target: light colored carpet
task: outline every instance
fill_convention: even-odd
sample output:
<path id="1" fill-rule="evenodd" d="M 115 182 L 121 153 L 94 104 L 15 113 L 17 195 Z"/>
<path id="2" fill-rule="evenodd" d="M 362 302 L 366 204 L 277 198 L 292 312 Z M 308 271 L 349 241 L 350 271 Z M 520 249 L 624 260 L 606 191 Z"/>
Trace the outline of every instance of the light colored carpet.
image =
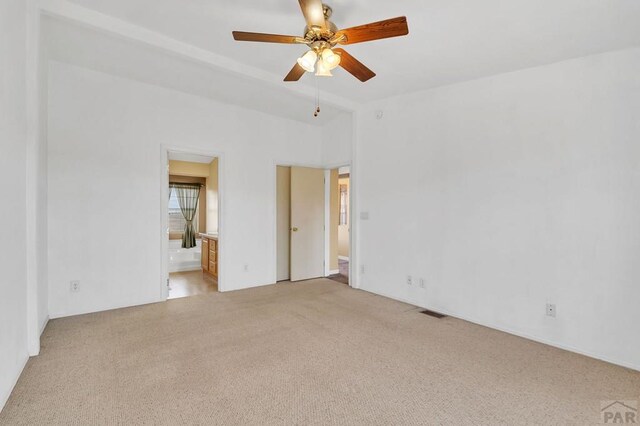
<path id="1" fill-rule="evenodd" d="M 414 307 L 357 290 L 327 279 L 294 284 L 289 283 L 229 293 L 213 293 L 144 306 L 50 321 L 43 337 L 42 355 L 30 360 L 0 418 L 0 424 L 22 425 L 173 424 L 306 424 L 449 424 L 591 424 L 599 422 L 600 400 L 639 398 L 640 394 L 640 373 L 615 366 L 451 318 L 435 319 L 422 314 Z"/>

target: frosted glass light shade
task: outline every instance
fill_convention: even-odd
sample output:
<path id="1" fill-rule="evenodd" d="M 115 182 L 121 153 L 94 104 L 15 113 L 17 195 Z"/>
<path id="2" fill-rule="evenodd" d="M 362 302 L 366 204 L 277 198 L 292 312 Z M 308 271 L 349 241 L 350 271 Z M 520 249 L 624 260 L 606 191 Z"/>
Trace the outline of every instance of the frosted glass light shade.
<path id="1" fill-rule="evenodd" d="M 314 72 L 314 67 L 318 57 L 315 51 L 310 50 L 304 54 L 304 55 L 297 59 L 297 63 L 307 72 Z"/>
<path id="2" fill-rule="evenodd" d="M 323 50 L 321 56 L 322 60 L 327 68 L 331 70 L 335 68 L 340 64 L 341 56 L 335 53 L 330 49 L 328 48 Z"/>
<path id="3" fill-rule="evenodd" d="M 319 61 L 318 59 L 318 64 L 317 69 L 315 75 L 318 76 L 327 77 L 331 77 L 332 75 L 329 68 L 327 66 L 324 61 L 324 60 L 320 59 Z"/>

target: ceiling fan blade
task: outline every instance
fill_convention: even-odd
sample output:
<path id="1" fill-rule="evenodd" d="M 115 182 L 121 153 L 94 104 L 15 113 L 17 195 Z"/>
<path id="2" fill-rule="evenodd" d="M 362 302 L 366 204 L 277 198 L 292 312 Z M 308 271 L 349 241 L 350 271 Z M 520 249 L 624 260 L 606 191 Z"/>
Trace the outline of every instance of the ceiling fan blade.
<path id="1" fill-rule="evenodd" d="M 305 71 L 297 62 L 284 79 L 284 81 L 290 82 L 293 81 L 298 81 L 305 72 Z"/>
<path id="2" fill-rule="evenodd" d="M 399 17 L 367 24 L 355 27 L 339 30 L 333 39 L 337 40 L 341 44 L 345 45 L 387 38 L 407 35 L 409 32 L 406 17 Z"/>
<path id="3" fill-rule="evenodd" d="M 322 2 L 321 0 L 299 0 L 300 6 L 306 21 L 309 28 L 317 27 L 325 31 L 326 27 L 326 24 L 324 16 L 324 12 Z"/>
<path id="4" fill-rule="evenodd" d="M 340 66 L 346 70 L 361 81 L 361 82 L 365 82 L 374 77 L 376 74 L 344 50 L 345 49 L 338 48 L 334 48 L 333 51 L 341 56 Z"/>
<path id="5" fill-rule="evenodd" d="M 303 42 L 301 38 L 296 36 L 274 34 L 258 33 L 251 32 L 233 31 L 232 33 L 235 40 L 238 41 L 264 42 L 273 43 L 278 43 L 293 44 Z"/>

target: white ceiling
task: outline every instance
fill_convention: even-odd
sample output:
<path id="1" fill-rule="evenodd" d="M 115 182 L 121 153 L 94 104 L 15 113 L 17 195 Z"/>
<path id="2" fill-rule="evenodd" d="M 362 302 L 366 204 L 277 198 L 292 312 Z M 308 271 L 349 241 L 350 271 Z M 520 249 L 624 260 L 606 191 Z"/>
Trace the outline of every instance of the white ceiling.
<path id="1" fill-rule="evenodd" d="M 333 0 L 328 2 L 334 9 L 333 21 L 341 28 L 403 15 L 408 17 L 410 36 L 348 46 L 347 50 L 377 73 L 377 77 L 366 83 L 361 83 L 342 70 L 336 70 L 334 78 L 320 80 L 322 90 L 356 102 L 364 102 L 411 91 L 419 90 L 550 63 L 581 56 L 640 45 L 640 0 L 470 0 Z M 298 56 L 304 52 L 305 46 L 233 42 L 231 30 L 237 30 L 300 35 L 305 24 L 296 0 L 72 0 L 72 2 L 226 57 L 255 68 L 261 68 L 272 74 L 273 83 L 284 85 L 279 76 L 285 76 Z M 307 74 L 296 84 L 315 85 L 314 77 Z"/>
<path id="2" fill-rule="evenodd" d="M 42 54 L 46 60 L 54 60 L 80 66 L 94 70 L 207 98 L 315 125 L 325 125 L 338 116 L 347 113 L 345 109 L 323 103 L 321 113 L 317 118 L 313 116 L 315 109 L 315 100 L 290 91 L 285 91 L 277 85 L 270 85 L 261 80 L 227 70 L 133 40 L 81 25 L 68 20 L 45 16 L 42 21 L 42 35 L 43 45 Z"/>

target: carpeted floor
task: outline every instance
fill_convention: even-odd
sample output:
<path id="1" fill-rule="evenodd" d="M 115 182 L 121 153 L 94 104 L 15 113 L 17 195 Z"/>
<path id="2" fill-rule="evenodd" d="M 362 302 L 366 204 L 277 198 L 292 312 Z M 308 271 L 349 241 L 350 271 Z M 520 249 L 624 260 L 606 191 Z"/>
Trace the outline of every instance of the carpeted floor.
<path id="1" fill-rule="evenodd" d="M 455 424 L 593 424 L 599 422 L 600 400 L 640 398 L 639 373 L 448 317 L 439 320 L 420 313 L 415 307 L 353 289 L 330 280 L 323 279 L 294 284 L 288 283 L 229 293 L 213 293 L 144 306 L 54 320 L 50 322 L 43 335 L 41 356 L 30 360 L 0 418 L 1 425 L 202 424 L 302 424 L 384 425 Z"/>

